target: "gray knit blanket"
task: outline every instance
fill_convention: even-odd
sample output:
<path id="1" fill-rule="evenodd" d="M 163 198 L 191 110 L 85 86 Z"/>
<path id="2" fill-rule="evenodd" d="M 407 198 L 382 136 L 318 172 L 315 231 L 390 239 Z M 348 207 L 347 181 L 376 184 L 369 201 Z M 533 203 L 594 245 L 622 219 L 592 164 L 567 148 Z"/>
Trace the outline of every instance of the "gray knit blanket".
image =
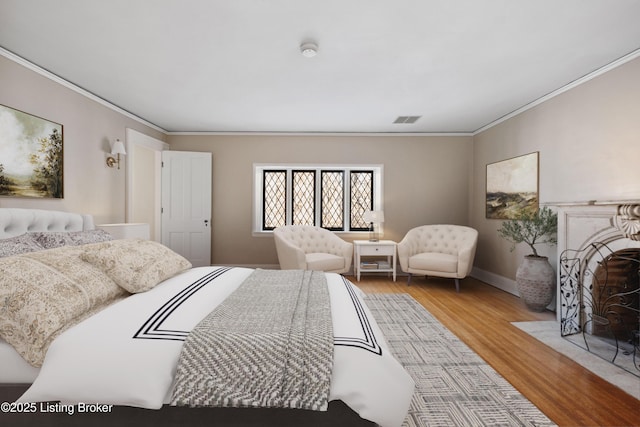
<path id="1" fill-rule="evenodd" d="M 197 325 L 186 339 L 179 359 L 171 404 L 180 406 L 273 407 L 321 410 L 327 410 L 333 357 L 333 334 L 329 294 L 324 273 L 298 270 L 272 271 L 258 269 L 243 282 L 238 289 Z"/>

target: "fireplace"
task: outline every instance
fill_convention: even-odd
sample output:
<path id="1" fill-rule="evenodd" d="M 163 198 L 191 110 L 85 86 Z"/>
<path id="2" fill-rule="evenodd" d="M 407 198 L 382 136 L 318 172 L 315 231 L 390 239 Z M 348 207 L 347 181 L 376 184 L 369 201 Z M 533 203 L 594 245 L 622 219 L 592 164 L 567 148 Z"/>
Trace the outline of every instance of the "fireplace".
<path id="1" fill-rule="evenodd" d="M 582 206 L 560 207 L 559 212 L 559 244 L 558 277 L 559 289 L 557 312 L 561 327 L 561 335 L 570 341 L 640 377 L 640 351 L 639 342 L 640 318 L 640 204 L 600 205 L 591 204 Z"/>

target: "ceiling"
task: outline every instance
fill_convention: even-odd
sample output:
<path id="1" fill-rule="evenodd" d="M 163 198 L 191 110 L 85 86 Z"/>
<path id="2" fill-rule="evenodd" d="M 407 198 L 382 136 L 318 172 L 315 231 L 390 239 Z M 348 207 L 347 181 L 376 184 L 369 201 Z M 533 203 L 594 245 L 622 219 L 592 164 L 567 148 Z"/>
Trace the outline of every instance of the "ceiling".
<path id="1" fill-rule="evenodd" d="M 640 0 L 180 0 L 0 0 L 0 47 L 169 132 L 363 132 L 438 133 L 473 132 L 530 103 L 625 56 L 640 53 Z M 300 54 L 301 43 L 314 40 L 318 45 L 318 54 L 310 59 Z M 415 123 L 393 124 L 398 116 L 421 116 Z"/>

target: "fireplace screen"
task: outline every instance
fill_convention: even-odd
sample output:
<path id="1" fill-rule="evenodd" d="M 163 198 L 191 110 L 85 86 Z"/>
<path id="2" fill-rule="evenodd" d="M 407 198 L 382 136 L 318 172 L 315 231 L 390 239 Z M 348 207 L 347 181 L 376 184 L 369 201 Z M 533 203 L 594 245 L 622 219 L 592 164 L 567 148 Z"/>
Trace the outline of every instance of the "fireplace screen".
<path id="1" fill-rule="evenodd" d="M 640 248 L 629 248 L 612 251 L 605 243 L 593 243 L 583 250 L 564 250 L 560 258 L 561 326 L 561 335 L 572 342 L 624 369 L 640 377 L 640 356 L 639 341 L 640 319 Z"/>

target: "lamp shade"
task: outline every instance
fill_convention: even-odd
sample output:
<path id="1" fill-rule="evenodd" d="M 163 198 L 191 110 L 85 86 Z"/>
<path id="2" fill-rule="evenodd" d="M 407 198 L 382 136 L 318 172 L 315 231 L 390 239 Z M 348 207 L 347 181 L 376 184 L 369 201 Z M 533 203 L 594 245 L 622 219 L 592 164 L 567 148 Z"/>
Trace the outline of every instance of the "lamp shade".
<path id="1" fill-rule="evenodd" d="M 366 222 L 374 223 L 378 224 L 384 222 L 384 212 L 379 210 L 377 211 L 368 211 L 364 213 L 363 218 Z"/>
<path id="2" fill-rule="evenodd" d="M 126 151 L 125 150 L 124 145 L 120 139 L 116 139 L 113 144 L 111 150 L 111 154 L 115 155 L 116 154 L 121 154 L 126 155 Z"/>

